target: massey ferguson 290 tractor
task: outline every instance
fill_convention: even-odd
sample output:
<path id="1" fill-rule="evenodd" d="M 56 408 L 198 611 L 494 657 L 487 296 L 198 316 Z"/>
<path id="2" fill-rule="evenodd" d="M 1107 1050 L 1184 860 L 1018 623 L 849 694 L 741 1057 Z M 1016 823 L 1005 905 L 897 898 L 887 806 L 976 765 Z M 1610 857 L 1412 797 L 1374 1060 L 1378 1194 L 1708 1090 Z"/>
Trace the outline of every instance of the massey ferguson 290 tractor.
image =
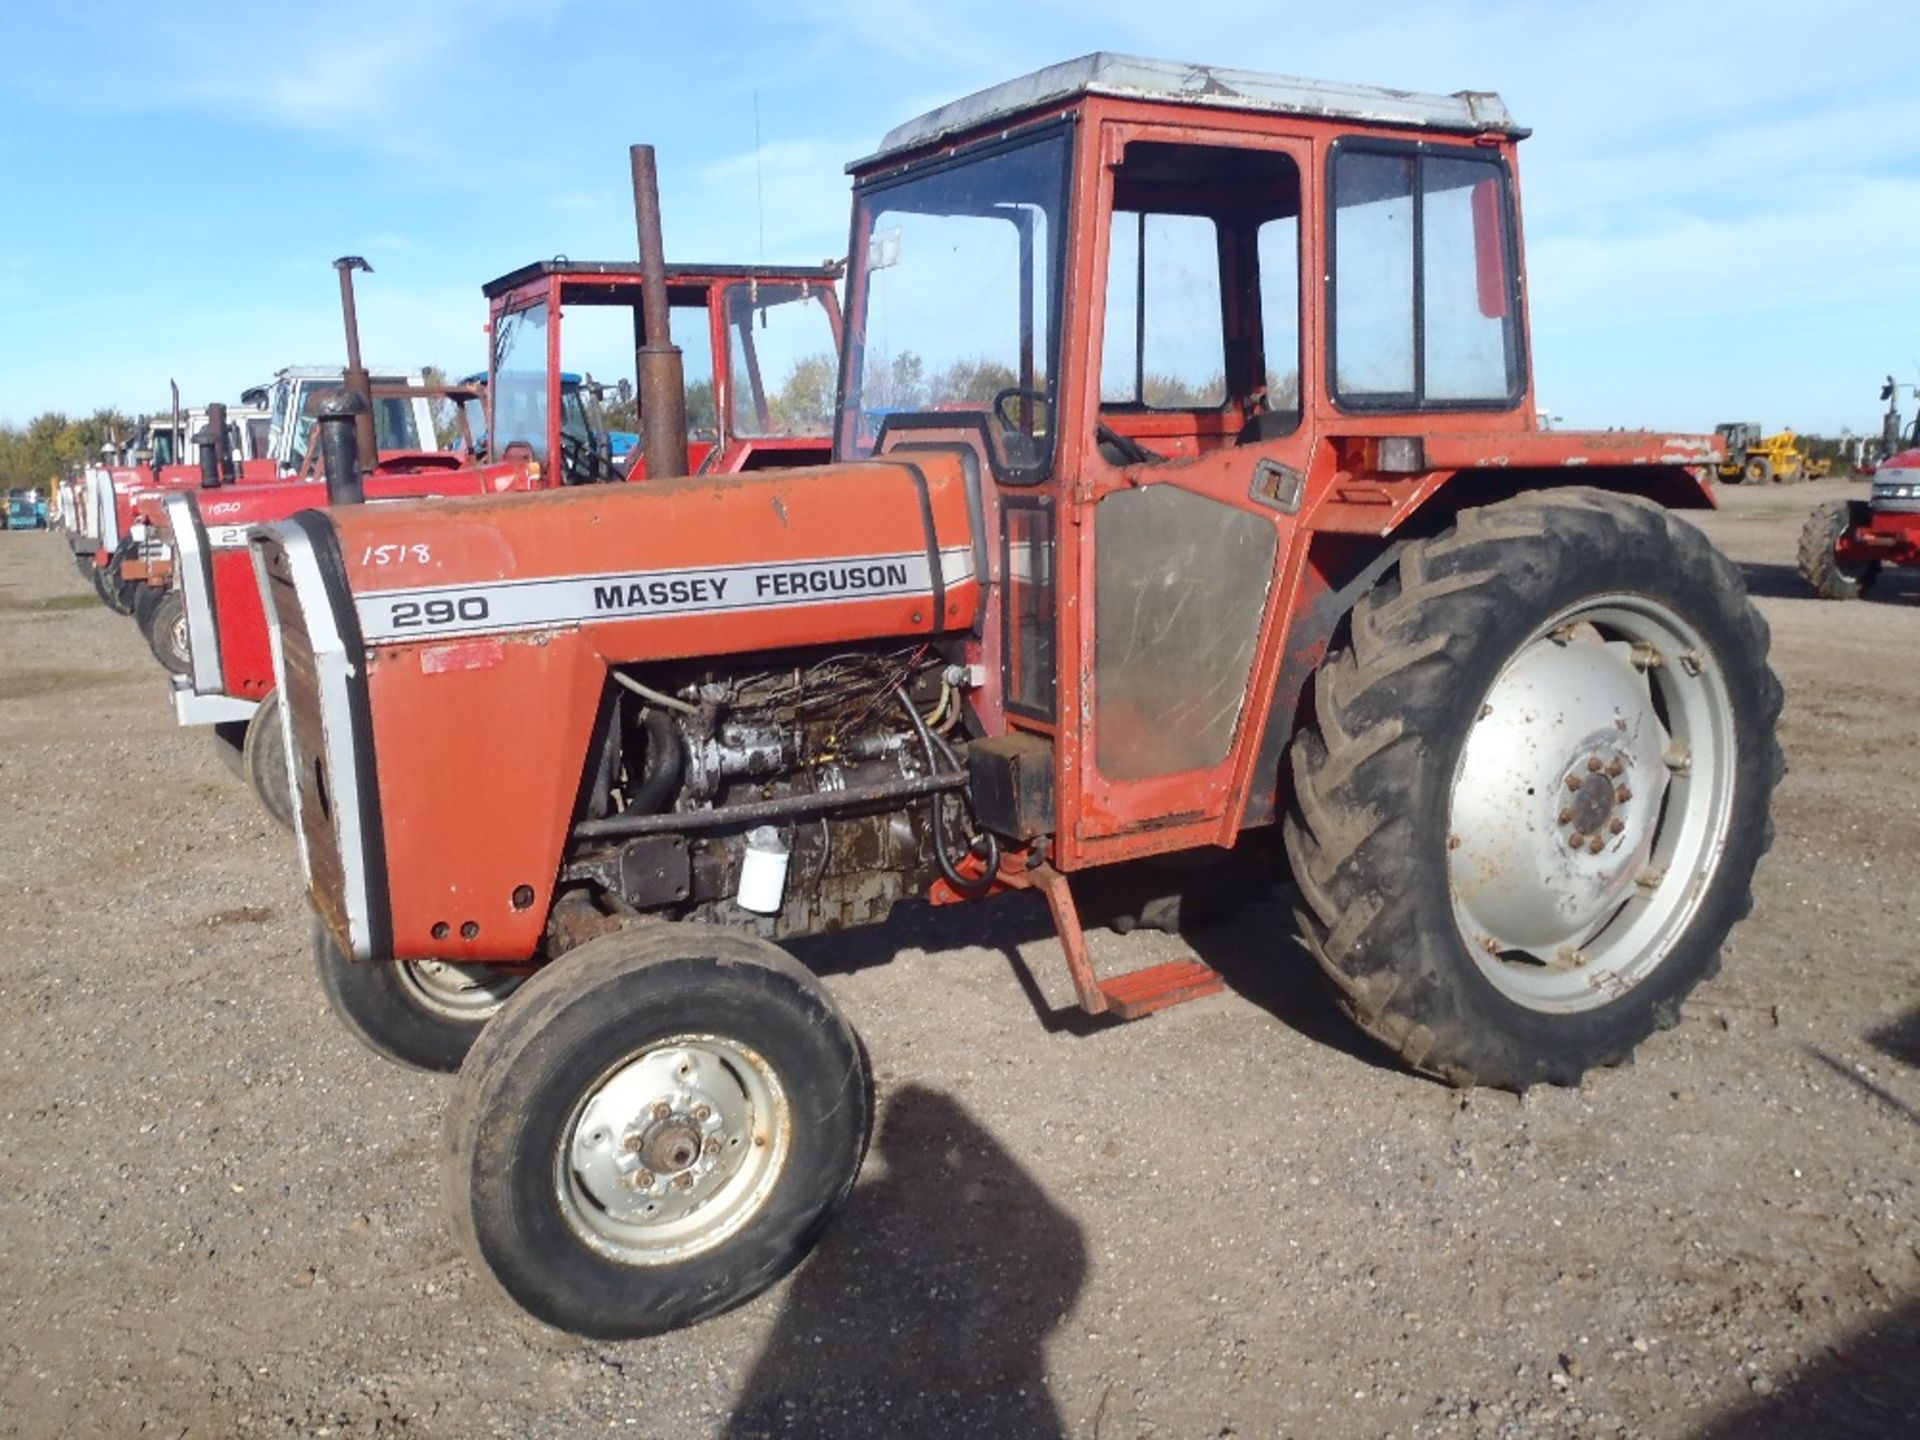
<path id="1" fill-rule="evenodd" d="M 448 1192 L 469 1255 L 531 1314 L 588 1336 L 637 1336 L 696 1321 L 758 1294 L 799 1259 L 856 1178 L 871 1117 L 867 1060 L 828 992 L 777 942 L 866 924 L 911 895 L 946 904 L 1029 887 L 1046 896 L 1084 1009 L 1128 1019 L 1220 985 L 1194 960 L 1103 978 L 1088 963 L 1075 889 L 1119 862 L 1250 852 L 1292 872 L 1305 939 L 1354 1019 L 1412 1066 L 1457 1084 L 1572 1083 L 1672 1023 L 1748 904 L 1780 763 L 1766 631 L 1733 568 L 1667 506 L 1706 507 L 1710 439 L 1535 429 L 1514 166 L 1520 130 L 1494 95 L 1421 96 L 1095 54 L 969 97 L 900 128 L 857 164 L 834 463 L 820 469 L 667 480 L 664 457 L 647 485 L 303 514 L 252 542 L 275 620 L 304 864 L 335 1004 L 392 1055 L 444 1065 L 468 1045 L 448 1128 Z M 478 967 L 498 1011 L 435 1009 L 404 976 L 423 961 Z M 671 367 L 657 326 L 642 359 Z"/>

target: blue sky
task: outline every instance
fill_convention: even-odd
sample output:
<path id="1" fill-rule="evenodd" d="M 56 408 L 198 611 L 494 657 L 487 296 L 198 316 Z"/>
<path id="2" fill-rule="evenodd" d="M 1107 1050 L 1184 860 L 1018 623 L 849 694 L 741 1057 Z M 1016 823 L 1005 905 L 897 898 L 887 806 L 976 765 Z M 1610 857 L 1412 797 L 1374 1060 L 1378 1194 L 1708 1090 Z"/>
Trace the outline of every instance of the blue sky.
<path id="1" fill-rule="evenodd" d="M 1419 90 L 1496 89 L 1535 135 L 1520 150 L 1540 402 L 1566 424 L 1706 428 L 1730 418 L 1829 433 L 1878 430 L 1880 377 L 1920 381 L 1920 107 L 1911 79 L 1912 24 L 1881 0 L 1513 4 L 1490 0 L 1334 7 L 1269 0 L 1106 0 L 1096 7 L 1045 0 L 741 0 L 713 7 L 590 0 L 305 0 L 299 4 L 9 0 L 0 16 L 0 419 L 18 422 L 43 409 L 160 409 L 172 375 L 191 399 L 228 398 L 282 364 L 336 361 L 340 348 L 332 257 L 357 252 L 376 266 L 360 290 L 368 359 L 466 370 L 483 364 L 481 282 L 538 257 L 625 258 L 634 252 L 625 145 L 643 139 L 659 146 L 668 250 L 675 259 L 815 261 L 845 250 L 846 161 L 871 150 L 883 131 L 937 103 L 1058 60 L 1099 48 Z"/>

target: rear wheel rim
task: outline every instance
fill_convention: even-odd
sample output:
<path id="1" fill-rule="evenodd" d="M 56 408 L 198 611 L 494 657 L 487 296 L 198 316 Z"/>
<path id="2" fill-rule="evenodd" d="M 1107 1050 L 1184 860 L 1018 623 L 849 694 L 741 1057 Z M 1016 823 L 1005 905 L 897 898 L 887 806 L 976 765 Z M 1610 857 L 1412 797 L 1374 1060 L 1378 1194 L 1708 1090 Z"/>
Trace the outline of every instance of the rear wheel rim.
<path id="1" fill-rule="evenodd" d="M 1455 768 L 1449 811 L 1447 860 L 1454 918 L 1475 966 L 1503 997 L 1528 1009 L 1561 1015 L 1601 1008 L 1648 979 L 1675 950 L 1718 871 L 1734 802 L 1735 736 L 1730 692 L 1720 664 L 1692 626 L 1667 606 L 1642 596 L 1608 595 L 1581 602 L 1546 621 L 1511 657 L 1486 693 Z"/>
<path id="2" fill-rule="evenodd" d="M 762 1055 L 738 1041 L 710 1034 L 684 1034 L 655 1042 L 611 1066 L 581 1097 L 562 1131 L 553 1162 L 556 1200 L 569 1228 L 586 1246 L 620 1263 L 638 1265 L 678 1264 L 720 1245 L 743 1229 L 766 1207 L 792 1148 L 794 1125 L 790 1103 L 777 1073 Z"/>

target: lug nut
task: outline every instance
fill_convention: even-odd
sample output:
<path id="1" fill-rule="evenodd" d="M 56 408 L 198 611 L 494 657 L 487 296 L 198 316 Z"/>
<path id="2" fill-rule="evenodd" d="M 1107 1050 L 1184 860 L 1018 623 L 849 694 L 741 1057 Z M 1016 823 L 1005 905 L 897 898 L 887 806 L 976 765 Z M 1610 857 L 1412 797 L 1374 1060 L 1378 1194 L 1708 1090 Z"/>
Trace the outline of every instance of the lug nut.
<path id="1" fill-rule="evenodd" d="M 694 1176 L 689 1172 L 684 1171 L 674 1177 L 673 1183 L 675 1187 L 683 1191 L 691 1188 L 694 1183 Z"/>
<path id="2" fill-rule="evenodd" d="M 1605 844 L 1603 837 L 1596 835 L 1589 843 L 1588 848 L 1590 853 L 1597 854 L 1601 853 L 1604 848 Z"/>
<path id="3" fill-rule="evenodd" d="M 712 1112 L 709 1106 L 702 1104 L 695 1107 L 692 1113 L 695 1121 L 705 1123 L 711 1116 Z"/>
<path id="4" fill-rule="evenodd" d="M 658 1101 L 652 1106 L 651 1113 L 654 1119 L 661 1120 L 667 1119 L 671 1113 L 671 1105 L 665 1101 Z"/>
<path id="5" fill-rule="evenodd" d="M 1620 758 L 1616 756 L 1606 768 L 1606 773 L 1611 777 L 1617 777 L 1622 773 L 1624 766 Z"/>
<path id="6" fill-rule="evenodd" d="M 1567 788 L 1573 791 L 1579 791 L 1582 787 L 1582 782 L 1579 776 L 1575 775 L 1569 775 L 1566 780 Z"/>
<path id="7" fill-rule="evenodd" d="M 718 1153 L 721 1143 L 718 1136 L 708 1136 L 704 1145 L 704 1153 L 711 1156 Z"/>
<path id="8" fill-rule="evenodd" d="M 1569 836 L 1569 842 L 1570 848 L 1577 850 L 1581 849 L 1586 842 L 1586 837 L 1581 832 L 1575 832 Z"/>
<path id="9" fill-rule="evenodd" d="M 1603 768 L 1603 761 L 1597 756 L 1589 756 L 1587 763 L 1587 768 L 1589 772 L 1600 772 Z"/>
<path id="10" fill-rule="evenodd" d="M 629 1133 L 622 1142 L 622 1148 L 629 1153 L 637 1153 L 642 1147 L 642 1137 L 636 1133 Z"/>
<path id="11" fill-rule="evenodd" d="M 1573 812 L 1571 808 L 1564 808 L 1559 811 L 1557 818 L 1558 823 L 1562 824 L 1566 824 L 1571 822 L 1573 818 Z"/>
<path id="12" fill-rule="evenodd" d="M 1626 803 L 1632 799 L 1632 793 L 1629 787 L 1621 786 L 1616 789 L 1615 796 L 1616 802 L 1622 804 Z"/>
<path id="13" fill-rule="evenodd" d="M 1616 816 L 1609 823 L 1609 832 L 1616 835 L 1623 833 L 1625 826 L 1625 822 Z"/>

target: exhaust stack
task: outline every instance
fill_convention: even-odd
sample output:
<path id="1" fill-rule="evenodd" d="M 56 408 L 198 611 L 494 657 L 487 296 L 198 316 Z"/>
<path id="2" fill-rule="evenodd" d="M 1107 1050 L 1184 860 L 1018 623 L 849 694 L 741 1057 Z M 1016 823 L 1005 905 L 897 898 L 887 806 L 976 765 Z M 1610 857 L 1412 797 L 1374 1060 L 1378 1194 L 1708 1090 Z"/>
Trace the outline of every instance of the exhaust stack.
<path id="1" fill-rule="evenodd" d="M 358 392 L 350 388 L 324 395 L 316 408 L 322 468 L 330 506 L 356 504 L 365 501 L 359 459 L 359 438 L 363 422 L 370 428 L 371 412 L 366 399 Z"/>
<path id="2" fill-rule="evenodd" d="M 361 256 L 343 256 L 332 262 L 339 276 L 347 355 L 344 384 L 347 391 L 358 395 L 364 403 L 355 417 L 357 449 L 360 463 L 370 470 L 375 462 L 377 450 L 370 377 L 362 362 L 352 275 L 355 270 L 372 273 L 373 267 Z"/>
<path id="3" fill-rule="evenodd" d="M 630 147 L 633 193 L 643 285 L 644 342 L 636 348 L 636 365 L 647 474 L 650 479 L 683 476 L 688 473 L 686 410 L 682 354 L 671 340 L 665 263 L 654 147 L 638 143 Z"/>
<path id="4" fill-rule="evenodd" d="M 184 431 L 178 383 L 170 378 L 172 433 L 173 437 L 172 454 L 173 464 L 186 464 L 188 438 Z"/>

